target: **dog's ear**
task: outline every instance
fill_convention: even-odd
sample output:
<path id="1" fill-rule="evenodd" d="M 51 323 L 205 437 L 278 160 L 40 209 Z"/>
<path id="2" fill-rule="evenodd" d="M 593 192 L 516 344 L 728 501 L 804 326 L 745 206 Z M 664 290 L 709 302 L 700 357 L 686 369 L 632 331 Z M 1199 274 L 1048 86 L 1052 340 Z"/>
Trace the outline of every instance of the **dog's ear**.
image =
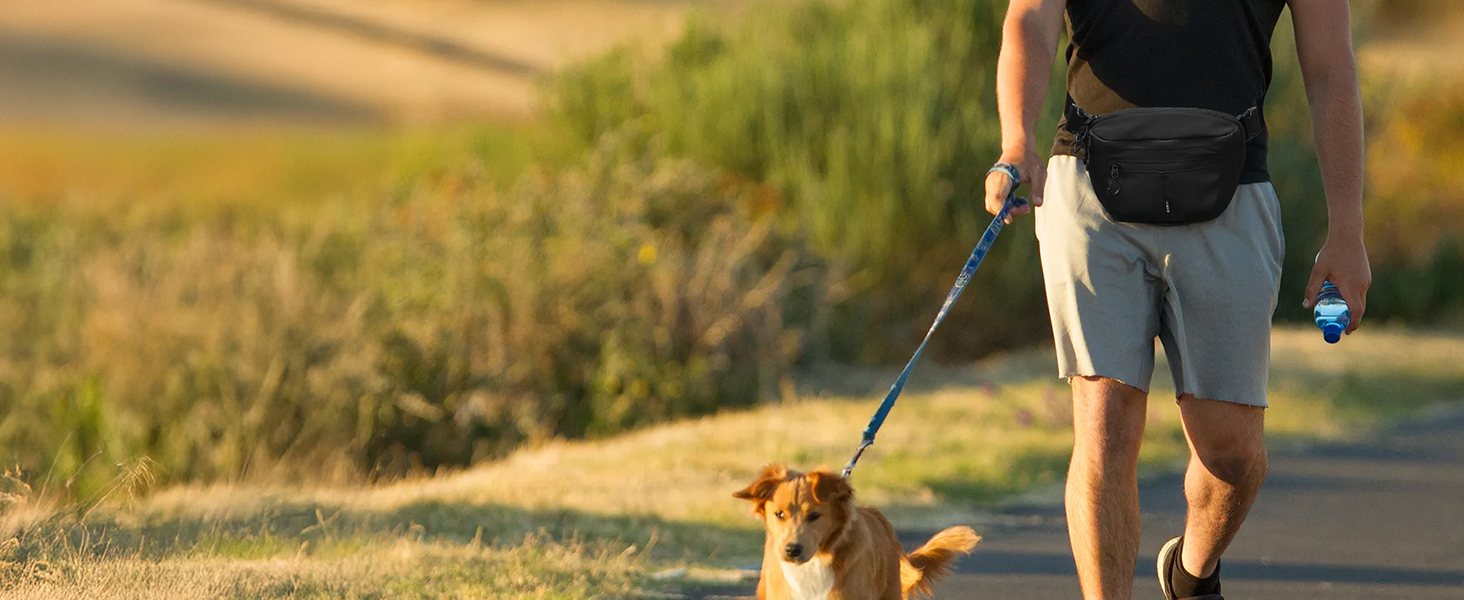
<path id="1" fill-rule="evenodd" d="M 852 487 L 844 477 L 828 471 L 818 470 L 807 475 L 815 502 L 822 504 L 836 503 L 853 497 Z"/>
<path id="2" fill-rule="evenodd" d="M 736 498 L 748 500 L 755 504 L 755 512 L 761 512 L 763 503 L 771 499 L 778 486 L 788 479 L 789 472 L 786 466 L 778 464 L 769 464 L 763 468 L 756 479 L 745 488 L 737 491 L 732 494 Z"/>

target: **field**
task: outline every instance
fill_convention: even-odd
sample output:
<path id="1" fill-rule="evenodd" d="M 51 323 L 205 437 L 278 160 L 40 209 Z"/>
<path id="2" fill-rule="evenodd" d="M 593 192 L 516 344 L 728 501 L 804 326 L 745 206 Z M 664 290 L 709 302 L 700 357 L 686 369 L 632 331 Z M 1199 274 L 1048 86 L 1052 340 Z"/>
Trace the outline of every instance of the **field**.
<path id="1" fill-rule="evenodd" d="M 85 0 L 65 6 L 37 0 L 16 0 L 0 18 L 0 66 L 0 125 L 85 126 L 94 130 L 205 129 L 433 124 L 469 120 L 524 120 L 540 112 L 539 84 L 557 68 L 633 37 L 654 44 L 676 34 L 689 9 L 727 10 L 739 4 L 734 0 L 677 0 L 663 3 L 622 0 L 555 0 L 540 2 L 455 0 L 354 2 L 339 0 L 247 0 L 120 2 Z"/>
<path id="2" fill-rule="evenodd" d="M 86 2 L 86 9 L 27 0 L 0 16 L 0 446 L 0 594 L 9 597 L 674 597 L 737 579 L 757 560 L 758 528 L 729 494 L 767 460 L 839 467 L 903 356 L 914 346 L 986 216 L 971 199 L 997 144 L 991 79 L 999 0 L 823 2 L 576 0 L 517 1 L 163 0 L 147 3 Z M 1268 419 L 1272 448 L 1358 435 L 1457 401 L 1464 386 L 1464 239 L 1450 224 L 1464 217 L 1464 88 L 1453 49 L 1461 17 L 1422 0 L 1354 1 L 1369 122 L 1368 241 L 1377 278 L 1365 330 L 1335 348 L 1323 345 L 1295 300 L 1325 225 L 1303 90 L 1283 21 L 1271 98 L 1272 169 L 1285 211 L 1288 247 Z M 1049 500 L 1065 469 L 1071 426 L 1064 386 L 1054 378 L 1029 220 L 1001 239 L 855 478 L 861 496 L 906 528 L 988 520 L 990 507 L 1018 496 Z M 1184 449 L 1164 367 L 1156 375 L 1143 461 L 1147 473 L 1174 468 Z"/>
<path id="3" fill-rule="evenodd" d="M 1 536 L 0 567 L 7 595 L 30 598 L 108 595 L 128 597 L 357 597 L 410 596 L 587 598 L 626 597 L 714 588 L 757 562 L 760 536 L 744 505 L 729 495 L 765 461 L 783 461 L 802 467 L 842 465 L 891 371 L 831 369 L 809 374 L 795 401 L 650 428 L 601 441 L 553 443 L 463 471 L 375 486 L 187 485 L 133 497 L 145 484 L 145 473 L 126 472 L 95 498 L 66 507 L 48 503 L 42 488 L 11 487 Z M 861 500 L 885 510 L 900 529 L 986 521 L 983 509 L 1026 489 L 1029 498 L 1057 500 L 1048 487 L 1062 479 L 1070 433 L 1064 387 L 1052 376 L 1049 350 L 1032 350 L 961 366 L 924 366 L 855 476 Z M 1272 451 L 1311 442 L 1357 436 L 1441 402 L 1456 402 L 1464 379 L 1464 335 L 1385 330 L 1361 333 L 1329 348 L 1309 329 L 1278 329 L 1274 339 L 1276 360 L 1268 422 Z M 1163 366 L 1155 381 L 1141 469 L 1151 473 L 1176 467 L 1184 445 Z M 38 485 L 62 485 L 60 474 Z"/>

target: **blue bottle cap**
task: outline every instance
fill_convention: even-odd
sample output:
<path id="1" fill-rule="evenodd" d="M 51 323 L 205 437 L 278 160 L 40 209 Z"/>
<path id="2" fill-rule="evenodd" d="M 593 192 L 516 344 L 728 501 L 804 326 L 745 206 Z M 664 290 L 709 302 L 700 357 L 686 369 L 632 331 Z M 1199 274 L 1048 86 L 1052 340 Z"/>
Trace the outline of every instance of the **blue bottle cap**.
<path id="1" fill-rule="evenodd" d="M 1339 323 L 1328 323 L 1322 327 L 1323 336 L 1327 343 L 1334 344 L 1339 342 L 1344 331 L 1344 327 Z"/>

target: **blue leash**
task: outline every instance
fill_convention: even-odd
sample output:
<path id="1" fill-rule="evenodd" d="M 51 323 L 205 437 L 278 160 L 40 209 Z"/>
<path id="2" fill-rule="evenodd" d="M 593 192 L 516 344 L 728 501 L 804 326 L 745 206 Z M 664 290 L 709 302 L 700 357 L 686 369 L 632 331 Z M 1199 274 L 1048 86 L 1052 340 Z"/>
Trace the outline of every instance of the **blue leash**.
<path id="1" fill-rule="evenodd" d="M 1002 207 L 988 226 L 966 262 L 927 333 L 898 377 L 863 432 L 863 438 L 855 453 L 843 470 L 843 477 L 848 478 L 864 451 L 874 443 L 875 436 L 893 407 L 915 365 L 921 357 L 932 335 L 947 316 L 951 307 L 964 290 L 1002 229 L 1011 210 L 1026 203 L 1025 199 L 1015 197 L 1016 190 L 1020 181 L 1020 174 L 1014 166 L 1004 163 L 999 163 L 988 172 L 1002 172 L 1010 178 L 1012 183 Z"/>

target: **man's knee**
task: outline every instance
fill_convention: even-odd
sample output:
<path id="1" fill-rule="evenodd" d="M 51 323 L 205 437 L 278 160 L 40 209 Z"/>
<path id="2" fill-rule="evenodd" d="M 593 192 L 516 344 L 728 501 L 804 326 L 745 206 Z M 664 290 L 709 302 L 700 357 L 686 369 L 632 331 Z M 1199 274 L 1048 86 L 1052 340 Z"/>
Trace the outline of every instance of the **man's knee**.
<path id="1" fill-rule="evenodd" d="M 1258 483 L 1267 474 L 1268 460 L 1263 437 L 1263 409 L 1255 407 L 1196 398 L 1187 395 L 1180 398 L 1180 405 L 1186 428 L 1195 456 L 1213 476 L 1222 481 L 1235 485 Z"/>
<path id="2" fill-rule="evenodd" d="M 1219 480 L 1238 487 L 1247 487 L 1255 485 L 1265 478 L 1268 468 L 1268 455 L 1262 444 L 1238 444 L 1234 446 L 1212 448 L 1202 452 L 1197 449 L 1197 457 L 1209 473 Z"/>

